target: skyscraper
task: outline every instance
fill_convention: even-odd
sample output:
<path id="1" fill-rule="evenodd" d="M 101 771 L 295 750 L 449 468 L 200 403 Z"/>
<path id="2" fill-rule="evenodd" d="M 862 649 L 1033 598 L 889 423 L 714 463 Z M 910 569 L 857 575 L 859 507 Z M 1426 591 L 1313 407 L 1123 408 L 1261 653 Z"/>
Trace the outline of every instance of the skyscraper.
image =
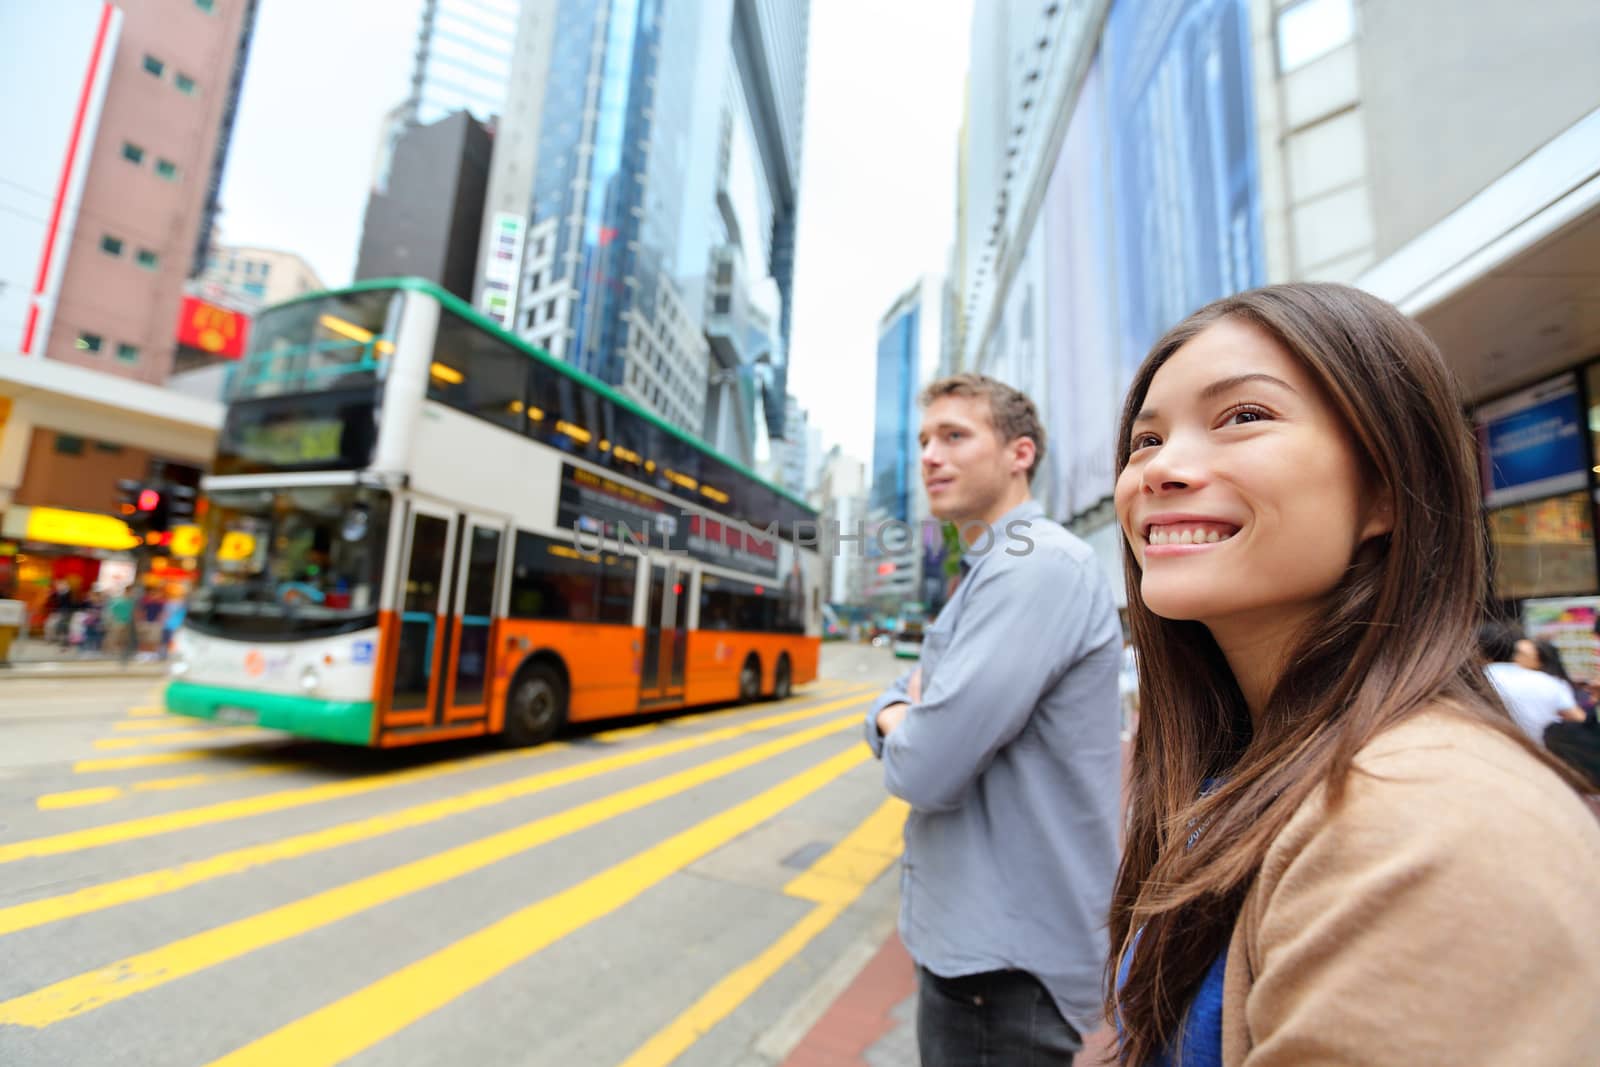
<path id="1" fill-rule="evenodd" d="M 520 0 L 424 0 L 410 91 L 401 113 L 407 125 L 429 124 L 463 109 L 485 124 L 503 113 Z"/>
<path id="2" fill-rule="evenodd" d="M 762 434 L 782 438 L 800 150 L 808 3 L 737 0 L 663 6 L 655 0 L 558 0 L 539 133 L 538 152 L 515 327 L 519 333 L 748 463 Z"/>

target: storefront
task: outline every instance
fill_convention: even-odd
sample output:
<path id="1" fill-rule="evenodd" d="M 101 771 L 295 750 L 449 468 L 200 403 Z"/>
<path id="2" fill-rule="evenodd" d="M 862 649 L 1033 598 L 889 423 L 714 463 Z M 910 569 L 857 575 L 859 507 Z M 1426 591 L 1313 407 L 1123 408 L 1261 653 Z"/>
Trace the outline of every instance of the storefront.
<path id="1" fill-rule="evenodd" d="M 195 561 L 156 544 L 140 551 L 151 553 L 139 572 L 135 552 L 140 543 L 118 515 L 117 481 L 149 478 L 156 469 L 189 485 L 210 462 L 221 417 L 221 404 L 45 359 L 16 357 L 0 360 L 0 598 L 27 602 L 32 632 L 43 623 L 43 602 L 56 583 L 64 583 L 78 602 L 98 591 L 118 591 L 142 572 L 144 583 L 163 600 L 185 596 L 195 573 Z M 178 547 L 197 552 L 190 538 Z"/>
<path id="2" fill-rule="evenodd" d="M 1600 611 L 1600 562 L 1595 531 L 1600 509 L 1600 110 L 1596 110 L 1550 141 L 1453 212 L 1358 278 L 1355 284 L 1396 304 L 1425 327 L 1465 388 L 1478 439 L 1487 525 L 1493 553 L 1492 594 L 1534 636 L 1554 640 L 1571 675 L 1585 681 L 1600 681 L 1600 645 L 1593 628 Z"/>

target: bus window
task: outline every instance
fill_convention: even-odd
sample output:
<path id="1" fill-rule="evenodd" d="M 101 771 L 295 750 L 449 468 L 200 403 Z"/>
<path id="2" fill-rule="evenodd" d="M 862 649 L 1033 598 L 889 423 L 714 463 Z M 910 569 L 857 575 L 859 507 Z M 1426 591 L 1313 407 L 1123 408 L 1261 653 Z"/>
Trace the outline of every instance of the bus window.
<path id="1" fill-rule="evenodd" d="M 380 290 L 349 293 L 292 303 L 263 311 L 252 324 L 248 351 L 228 381 L 227 401 L 312 392 L 374 383 L 382 377 L 394 350 L 392 321 L 399 305 L 397 292 Z"/>
<path id="2" fill-rule="evenodd" d="M 428 397 L 501 426 L 523 433 L 528 422 L 527 380 L 531 363 L 529 358 L 510 345 L 445 309 L 441 315 L 429 376 Z"/>
<path id="3" fill-rule="evenodd" d="M 637 561 L 633 556 L 580 553 L 572 544 L 526 532 L 517 533 L 509 615 L 520 618 L 631 624 Z"/>

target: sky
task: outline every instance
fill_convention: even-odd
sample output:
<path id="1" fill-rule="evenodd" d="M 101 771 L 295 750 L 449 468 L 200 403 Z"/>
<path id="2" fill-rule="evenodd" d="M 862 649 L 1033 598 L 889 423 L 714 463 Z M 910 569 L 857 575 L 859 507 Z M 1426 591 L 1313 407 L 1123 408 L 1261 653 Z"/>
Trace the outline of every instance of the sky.
<path id="1" fill-rule="evenodd" d="M 812 0 L 789 385 L 825 439 L 870 466 L 878 319 L 923 273 L 944 271 L 954 235 L 955 163 L 973 0 Z M 222 194 L 221 238 L 225 243 L 270 246 L 300 253 L 330 286 L 351 280 L 384 115 L 405 97 L 421 2 L 417 0 L 274 0 L 261 6 Z"/>

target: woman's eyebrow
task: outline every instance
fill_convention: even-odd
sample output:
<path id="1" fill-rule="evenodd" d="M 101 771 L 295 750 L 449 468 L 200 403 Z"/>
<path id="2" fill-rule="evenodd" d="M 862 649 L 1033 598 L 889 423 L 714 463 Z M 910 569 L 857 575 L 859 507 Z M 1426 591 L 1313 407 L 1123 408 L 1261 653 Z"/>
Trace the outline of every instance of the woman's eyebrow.
<path id="1" fill-rule="evenodd" d="M 1217 380 L 1202 388 L 1198 394 L 1199 399 L 1207 401 L 1212 400 L 1244 384 L 1259 382 L 1275 385 L 1292 393 L 1297 392 L 1290 384 L 1272 375 L 1262 372 L 1251 372 Z M 1159 419 L 1159 411 L 1151 407 L 1144 407 L 1134 416 L 1131 426 Z"/>

